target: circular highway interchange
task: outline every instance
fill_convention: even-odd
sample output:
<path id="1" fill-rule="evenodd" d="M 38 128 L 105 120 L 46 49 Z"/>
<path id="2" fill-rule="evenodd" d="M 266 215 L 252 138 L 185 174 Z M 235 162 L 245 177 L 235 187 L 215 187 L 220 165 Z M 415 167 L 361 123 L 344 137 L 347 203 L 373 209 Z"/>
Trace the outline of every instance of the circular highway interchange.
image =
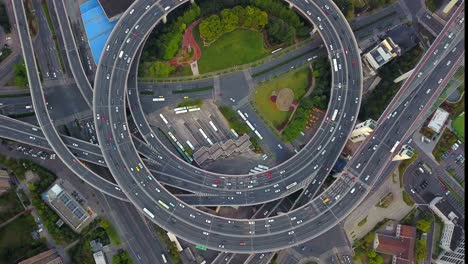
<path id="1" fill-rule="evenodd" d="M 280 216 L 255 220 L 223 218 L 206 213 L 181 201 L 165 189 L 157 180 L 162 175 L 154 175 L 142 161 L 132 140 L 125 111 L 127 100 L 137 100 L 137 92 L 131 93 L 128 86 L 136 82 L 136 77 L 130 67 L 146 37 L 163 16 L 188 1 L 161 1 L 137 0 L 121 17 L 106 44 L 110 47 L 102 53 L 95 78 L 93 108 L 97 134 L 105 161 L 116 181 L 129 200 L 155 223 L 187 241 L 213 249 L 231 252 L 265 252 L 293 246 L 318 236 L 332 227 L 347 215 L 364 198 L 369 186 L 353 177 L 341 176 L 324 192 L 303 206 Z M 315 178 L 324 179 L 341 152 L 347 138 L 353 128 L 360 104 L 362 85 L 362 72 L 357 44 L 351 30 L 344 17 L 332 1 L 310 1 L 303 0 L 289 2 L 316 26 L 328 51 L 330 59 L 334 58 L 343 66 L 341 71 L 332 71 L 332 86 L 327 117 L 314 137 L 299 153 L 280 165 L 269 170 L 271 178 L 257 175 L 255 186 L 242 184 L 253 175 L 222 175 L 201 170 L 186 163 L 172 155 L 151 131 L 142 111 L 131 111 L 144 140 L 155 148 L 165 166 L 171 168 L 167 175 L 175 174 L 176 178 L 184 178 L 193 183 L 199 183 L 185 189 L 203 186 L 203 192 L 213 194 L 203 203 L 215 205 L 247 205 L 263 203 L 285 197 Z M 205 179 L 218 179 L 223 176 L 226 183 L 232 181 L 237 183 L 214 188 Z M 336 119 L 332 122 L 331 115 L 336 108 L 339 112 Z M 118 54 L 125 54 L 130 60 L 119 59 Z M 294 189 L 285 187 L 295 183 Z M 352 66 L 354 60 L 358 66 Z M 340 95 L 344 100 L 337 100 Z M 324 199 L 330 200 L 324 204 Z"/>

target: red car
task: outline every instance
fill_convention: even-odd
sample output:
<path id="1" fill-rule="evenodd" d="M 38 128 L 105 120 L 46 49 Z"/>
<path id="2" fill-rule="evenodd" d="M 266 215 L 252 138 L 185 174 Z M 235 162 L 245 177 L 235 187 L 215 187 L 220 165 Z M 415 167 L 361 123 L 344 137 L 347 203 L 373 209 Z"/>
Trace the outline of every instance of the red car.
<path id="1" fill-rule="evenodd" d="M 352 66 L 355 67 L 356 66 L 356 62 L 354 61 L 352 61 Z"/>
<path id="2" fill-rule="evenodd" d="M 222 182 L 218 179 L 213 182 L 216 184 L 220 184 Z"/>
<path id="3" fill-rule="evenodd" d="M 272 174 L 271 171 L 267 171 L 265 174 L 266 177 L 270 179 L 272 178 Z"/>

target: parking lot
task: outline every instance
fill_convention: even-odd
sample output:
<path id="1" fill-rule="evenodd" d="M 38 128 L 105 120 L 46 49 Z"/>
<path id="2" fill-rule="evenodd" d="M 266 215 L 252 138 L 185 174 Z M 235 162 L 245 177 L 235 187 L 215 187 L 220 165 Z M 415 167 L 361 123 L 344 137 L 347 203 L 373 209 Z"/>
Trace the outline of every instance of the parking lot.
<path id="1" fill-rule="evenodd" d="M 460 185 L 464 186 L 465 182 L 465 176 L 464 178 L 465 173 L 464 162 L 465 161 L 464 148 L 462 144 L 461 146 L 456 149 L 455 150 L 451 149 L 445 153 L 442 157 L 441 166 L 443 166 L 446 171 L 455 178 Z"/>
<path id="2" fill-rule="evenodd" d="M 436 197 L 445 197 L 450 204 L 454 207 L 458 214 L 464 214 L 464 205 L 459 202 L 450 192 L 445 186 L 436 173 L 431 173 L 425 169 L 423 174 L 419 169 L 420 167 L 422 168 L 421 164 L 422 160 L 418 159 L 410 166 L 409 166 L 405 173 L 404 178 L 405 185 L 409 187 L 412 196 L 416 195 L 420 197 L 425 203 L 429 203 Z"/>
<path id="3" fill-rule="evenodd" d="M 166 107 L 148 116 L 148 120 L 151 125 L 158 127 L 168 136 L 173 143 L 182 147 L 189 154 L 195 153 L 202 148 L 209 148 L 217 143 L 221 144 L 229 140 L 237 141 L 240 135 L 231 131 L 227 122 L 219 111 L 217 106 L 210 100 L 205 100 L 202 105 L 189 107 L 186 110 L 181 107 Z M 221 172 L 235 174 L 244 174 L 259 164 L 267 165 L 262 156 L 253 152 L 248 148 L 239 154 L 222 155 L 214 161 L 210 159 L 200 164 L 202 168 L 217 172 Z M 242 162 L 243 166 L 235 166 Z M 175 154 L 175 149 L 172 148 Z"/>

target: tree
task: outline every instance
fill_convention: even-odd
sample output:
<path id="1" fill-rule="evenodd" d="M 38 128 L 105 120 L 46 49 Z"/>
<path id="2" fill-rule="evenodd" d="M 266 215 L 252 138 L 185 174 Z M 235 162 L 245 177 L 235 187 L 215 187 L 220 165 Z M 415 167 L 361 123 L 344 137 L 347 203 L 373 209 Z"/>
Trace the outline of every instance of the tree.
<path id="1" fill-rule="evenodd" d="M 144 66 L 140 68 L 142 72 L 144 77 L 153 78 L 161 78 L 168 77 L 171 72 L 175 70 L 175 67 L 168 64 L 168 63 L 161 61 L 154 61 L 150 62 L 146 62 L 141 66 Z"/>
<path id="2" fill-rule="evenodd" d="M 199 26 L 200 35 L 208 42 L 214 41 L 216 39 L 223 33 L 223 27 L 221 23 L 220 17 L 217 15 L 212 15 L 206 19 L 201 22 Z"/>
<path id="3" fill-rule="evenodd" d="M 429 230 L 431 226 L 432 222 L 424 219 L 421 219 L 417 221 L 417 229 L 424 233 L 427 233 Z"/>
<path id="4" fill-rule="evenodd" d="M 416 239 L 415 252 L 415 257 L 418 262 L 420 262 L 425 259 L 426 255 L 427 255 L 427 251 L 426 240 L 418 239 L 417 241 Z"/>
<path id="5" fill-rule="evenodd" d="M 130 257 L 130 256 L 127 251 L 120 249 L 118 252 L 118 254 L 113 256 L 112 259 L 112 264 L 133 264 L 133 260 Z"/>
<path id="6" fill-rule="evenodd" d="M 225 9 L 221 11 L 221 23 L 223 27 L 223 31 L 226 32 L 231 32 L 235 30 L 239 25 L 239 20 L 235 13 L 230 9 Z"/>
<path id="7" fill-rule="evenodd" d="M 28 87 L 28 80 L 26 68 L 24 62 L 22 62 L 13 66 L 14 78 L 14 80 L 15 86 L 22 87 Z"/>
<path id="8" fill-rule="evenodd" d="M 289 45 L 293 43 L 296 32 L 294 28 L 294 27 L 289 26 L 284 20 L 280 19 L 271 18 L 266 28 L 271 43 L 276 44 L 287 44 Z"/>

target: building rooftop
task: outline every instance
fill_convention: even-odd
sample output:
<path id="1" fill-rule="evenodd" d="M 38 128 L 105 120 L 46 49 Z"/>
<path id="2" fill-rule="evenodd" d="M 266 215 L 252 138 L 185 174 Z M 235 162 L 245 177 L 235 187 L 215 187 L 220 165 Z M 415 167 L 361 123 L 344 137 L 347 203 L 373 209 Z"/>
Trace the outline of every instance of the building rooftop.
<path id="1" fill-rule="evenodd" d="M 97 64 L 99 63 L 100 56 L 104 48 L 105 44 L 111 33 L 117 21 L 109 21 L 103 9 L 97 0 L 89 0 L 81 5 L 80 8 L 81 16 L 85 30 L 89 46 L 91 50 L 93 57 L 94 62 Z M 116 0 L 115 2 L 120 2 Z"/>
<path id="2" fill-rule="evenodd" d="M 107 17 L 111 22 L 119 18 L 122 13 L 127 10 L 134 1 L 135 0 L 97 0 L 104 11 Z"/>
<path id="3" fill-rule="evenodd" d="M 375 242 L 374 243 L 375 250 L 378 252 L 391 255 L 397 257 L 395 258 L 401 262 L 398 263 L 408 263 L 405 261 L 412 261 L 414 257 L 414 249 L 416 233 L 416 228 L 412 226 L 402 225 L 398 225 L 396 229 L 396 234 L 393 235 L 389 235 L 377 233 Z"/>
<path id="4" fill-rule="evenodd" d="M 428 127 L 435 131 L 436 133 L 440 133 L 441 129 L 443 128 L 449 116 L 449 113 L 443 109 L 439 108 L 435 111 L 435 112 L 428 125 Z"/>
<path id="5" fill-rule="evenodd" d="M 27 259 L 20 262 L 17 264 L 62 264 L 63 262 L 61 258 L 54 249 L 51 249 L 46 251 Z"/>
<path id="6" fill-rule="evenodd" d="M 94 260 L 96 264 L 107 264 L 107 262 L 104 255 L 102 251 L 100 251 L 93 254 L 93 256 Z"/>
<path id="7" fill-rule="evenodd" d="M 459 215 L 457 215 L 455 210 L 451 204 L 444 198 L 441 198 L 435 205 L 436 208 L 445 216 L 454 223 L 454 224 L 459 225 L 464 229 L 464 225 L 463 216 Z M 435 198 L 436 199 L 440 197 Z"/>
<path id="8" fill-rule="evenodd" d="M 10 189 L 11 185 L 10 182 L 10 178 L 8 172 L 9 171 L 4 170 L 0 170 L 0 194 L 1 194 Z"/>
<path id="9" fill-rule="evenodd" d="M 61 219 L 75 230 L 78 231 L 90 222 L 92 213 L 89 208 L 85 208 L 85 201 L 81 196 L 69 183 L 64 181 L 60 179 L 45 193 L 43 197 L 48 203 L 59 215 Z"/>
<path id="10" fill-rule="evenodd" d="M 401 51 L 398 45 L 397 46 L 389 36 L 367 53 L 364 56 L 371 67 L 375 70 L 379 68 L 388 62 L 392 59 L 400 55 Z"/>

